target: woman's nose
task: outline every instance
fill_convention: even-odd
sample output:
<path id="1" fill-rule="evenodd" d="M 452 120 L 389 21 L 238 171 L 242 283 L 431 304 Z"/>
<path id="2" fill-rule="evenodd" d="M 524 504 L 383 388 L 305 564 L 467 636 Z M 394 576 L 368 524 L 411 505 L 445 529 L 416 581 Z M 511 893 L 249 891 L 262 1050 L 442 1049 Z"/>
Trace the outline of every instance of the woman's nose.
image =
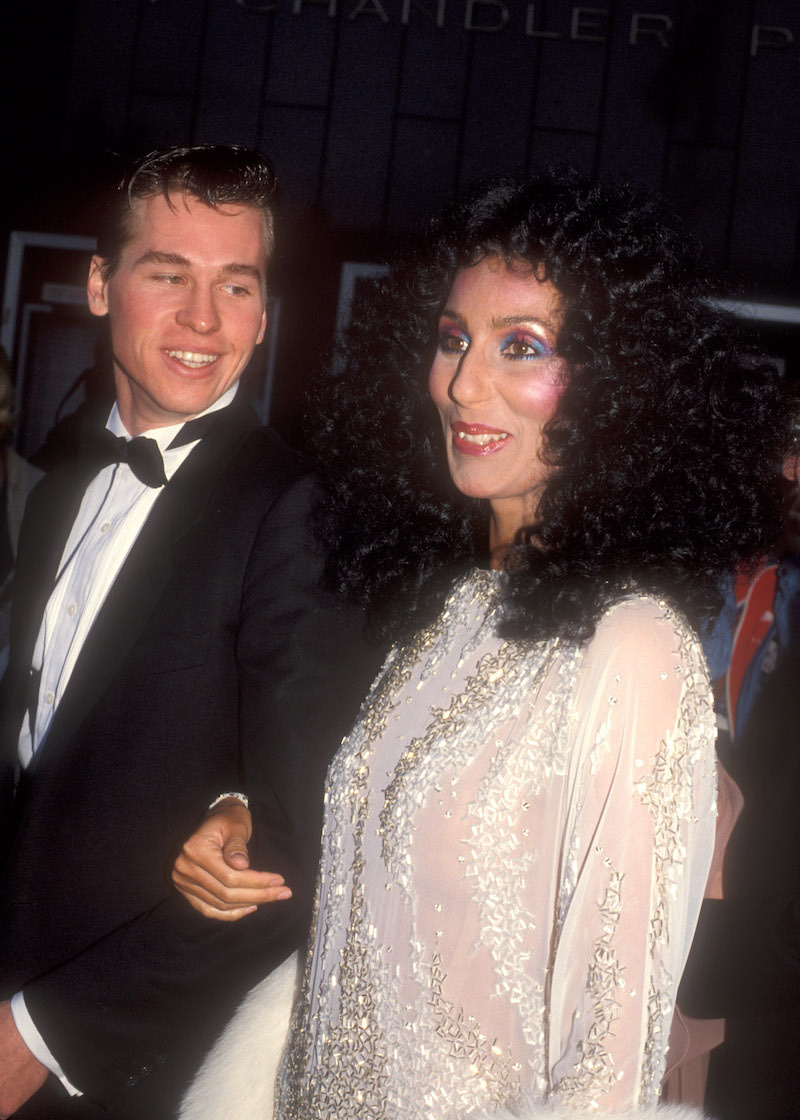
<path id="1" fill-rule="evenodd" d="M 479 352 L 471 348 L 460 359 L 454 375 L 450 383 L 448 392 L 451 400 L 455 403 L 463 405 L 478 403 L 488 397 L 491 391 L 491 380 L 487 372 L 483 358 Z"/>

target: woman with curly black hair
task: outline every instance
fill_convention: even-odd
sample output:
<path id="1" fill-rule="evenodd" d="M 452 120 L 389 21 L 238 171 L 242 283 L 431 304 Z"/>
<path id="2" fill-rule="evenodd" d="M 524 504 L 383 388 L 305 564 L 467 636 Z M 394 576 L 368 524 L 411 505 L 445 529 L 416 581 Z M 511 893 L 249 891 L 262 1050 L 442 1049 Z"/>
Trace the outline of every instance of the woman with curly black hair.
<path id="1" fill-rule="evenodd" d="M 714 843 L 714 717 L 698 630 L 714 613 L 725 573 L 765 552 L 779 525 L 778 470 L 789 439 L 772 371 L 746 354 L 734 325 L 710 304 L 693 249 L 636 196 L 567 175 L 485 184 L 445 211 L 420 255 L 395 272 L 350 334 L 338 375 L 327 378 L 313 403 L 311 432 L 328 496 L 319 518 L 332 588 L 368 606 L 377 627 L 397 641 L 330 770 L 316 911 L 298 1011 L 278 1081 L 280 1118 L 442 1120 L 506 1108 L 523 1098 L 534 1111 L 647 1109 L 658 1101 L 676 992 L 701 902 Z M 182 889 L 230 916 L 264 883 L 252 870 L 218 894 L 183 861 Z"/>

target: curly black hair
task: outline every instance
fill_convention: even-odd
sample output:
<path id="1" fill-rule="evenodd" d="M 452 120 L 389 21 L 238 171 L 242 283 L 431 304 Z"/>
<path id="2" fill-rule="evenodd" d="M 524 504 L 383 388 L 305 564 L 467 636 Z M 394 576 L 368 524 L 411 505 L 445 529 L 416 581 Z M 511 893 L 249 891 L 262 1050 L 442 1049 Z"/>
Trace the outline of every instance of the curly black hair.
<path id="1" fill-rule="evenodd" d="M 570 171 L 558 171 L 522 183 L 505 178 L 481 184 L 448 208 L 432 226 L 422 248 L 395 268 L 350 330 L 336 368 L 318 383 L 311 402 L 308 435 L 328 487 L 318 526 L 330 552 L 329 579 L 334 590 L 367 605 L 397 637 L 435 612 L 457 568 L 487 560 L 488 505 L 460 495 L 449 480 L 439 418 L 427 394 L 427 376 L 437 342 L 438 319 L 456 273 L 489 257 L 530 264 L 560 292 L 564 313 L 557 350 L 570 372 L 555 415 L 545 430 L 545 457 L 551 468 L 534 523 L 521 530 L 514 552 L 506 632 L 531 639 L 560 635 L 575 641 L 589 638 L 603 609 L 625 584 L 672 599 L 698 627 L 718 609 L 723 575 L 763 555 L 779 532 L 781 492 L 777 477 L 790 445 L 789 416 L 774 368 L 744 340 L 739 324 L 713 304 L 708 274 L 695 243 L 669 226 L 658 207 L 625 187 L 596 184 Z"/>

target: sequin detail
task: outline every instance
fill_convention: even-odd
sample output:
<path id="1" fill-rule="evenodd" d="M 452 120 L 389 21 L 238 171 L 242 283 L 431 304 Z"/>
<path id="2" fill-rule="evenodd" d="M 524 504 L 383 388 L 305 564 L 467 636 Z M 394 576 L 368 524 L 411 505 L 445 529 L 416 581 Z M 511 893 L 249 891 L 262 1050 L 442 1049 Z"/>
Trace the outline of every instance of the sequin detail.
<path id="1" fill-rule="evenodd" d="M 593 641 L 582 648 L 554 641 L 530 645 L 497 637 L 505 576 L 475 571 L 456 585 L 438 622 L 390 654 L 353 731 L 330 766 L 314 924 L 295 1027 L 279 1078 L 280 1120 L 454 1120 L 472 1110 L 508 1107 L 522 1093 L 588 1108 L 621 1109 L 657 1098 L 685 933 L 675 920 L 694 920 L 713 844 L 713 716 L 699 642 L 683 620 L 665 604 L 629 593 L 608 610 Z"/>

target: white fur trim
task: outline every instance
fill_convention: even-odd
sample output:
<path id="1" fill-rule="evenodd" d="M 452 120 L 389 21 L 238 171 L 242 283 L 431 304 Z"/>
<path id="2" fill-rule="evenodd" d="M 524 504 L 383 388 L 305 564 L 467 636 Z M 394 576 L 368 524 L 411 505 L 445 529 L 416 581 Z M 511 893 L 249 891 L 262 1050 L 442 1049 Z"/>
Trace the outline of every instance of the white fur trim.
<path id="1" fill-rule="evenodd" d="M 295 953 L 250 991 L 209 1053 L 186 1093 L 177 1120 L 273 1120 L 276 1077 L 300 983 L 300 955 Z M 705 1114 L 694 1107 L 671 1103 L 644 1109 L 607 1112 L 599 1108 L 590 1112 L 578 1110 L 556 1099 L 546 1102 L 524 1098 L 507 1110 L 470 1112 L 468 1120 L 586 1120 L 590 1116 L 599 1120 L 704 1120 Z"/>
<path id="2" fill-rule="evenodd" d="M 250 991 L 209 1053 L 186 1093 L 177 1120 L 272 1120 L 274 1112 L 274 1095 L 277 1072 L 299 986 L 299 954 L 295 953 Z"/>

